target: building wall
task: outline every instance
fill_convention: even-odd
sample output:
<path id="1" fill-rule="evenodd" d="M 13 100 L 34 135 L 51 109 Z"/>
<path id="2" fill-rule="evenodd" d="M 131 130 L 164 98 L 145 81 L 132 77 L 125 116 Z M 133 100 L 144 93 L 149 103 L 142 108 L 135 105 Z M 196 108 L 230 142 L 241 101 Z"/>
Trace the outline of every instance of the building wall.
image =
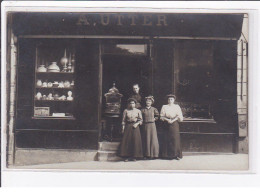
<path id="1" fill-rule="evenodd" d="M 245 13 L 244 17 L 242 29 L 242 33 L 240 38 L 237 42 L 237 105 L 238 121 L 238 125 L 239 127 L 237 140 L 238 144 L 238 152 L 241 153 L 248 153 L 249 148 L 248 147 L 248 93 L 248 67 L 249 69 L 248 62 L 248 15 L 246 14 Z"/>

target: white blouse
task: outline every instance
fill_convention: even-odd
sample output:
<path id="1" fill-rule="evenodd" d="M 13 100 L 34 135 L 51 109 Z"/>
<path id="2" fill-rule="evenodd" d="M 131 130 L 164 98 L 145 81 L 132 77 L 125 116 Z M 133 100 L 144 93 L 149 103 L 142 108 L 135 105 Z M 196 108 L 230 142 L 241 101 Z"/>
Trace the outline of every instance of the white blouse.
<path id="1" fill-rule="evenodd" d="M 173 119 L 178 116 L 179 116 L 179 120 L 182 121 L 183 121 L 183 116 L 182 111 L 179 105 L 174 104 L 172 105 L 163 105 L 160 113 L 160 117 L 163 122 L 165 119 L 165 118 L 169 119 Z"/>

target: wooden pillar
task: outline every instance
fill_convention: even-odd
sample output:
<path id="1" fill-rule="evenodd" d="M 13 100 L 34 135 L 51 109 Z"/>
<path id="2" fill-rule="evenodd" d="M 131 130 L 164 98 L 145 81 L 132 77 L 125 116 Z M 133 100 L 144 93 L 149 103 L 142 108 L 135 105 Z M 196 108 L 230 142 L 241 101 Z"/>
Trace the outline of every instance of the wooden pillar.
<path id="1" fill-rule="evenodd" d="M 13 33 L 11 33 L 11 37 L 9 46 L 10 52 L 10 78 L 10 83 L 9 88 L 10 94 L 9 101 L 9 115 L 8 128 L 7 147 L 7 165 L 14 165 L 15 149 L 14 131 L 15 127 L 15 115 L 16 109 L 15 111 L 16 95 L 16 81 L 17 61 L 17 45 L 16 47 L 17 40 L 16 35 L 15 37 Z"/>
<path id="2" fill-rule="evenodd" d="M 150 65 L 151 65 L 149 69 L 149 87 L 152 95 L 154 95 L 154 65 L 155 61 L 154 57 L 155 59 L 154 54 L 155 54 L 154 51 L 154 42 L 151 38 L 149 41 L 149 51 Z"/>
<path id="3" fill-rule="evenodd" d="M 179 45 L 176 41 L 174 44 L 173 57 L 174 55 L 173 59 L 172 70 L 172 76 L 173 74 L 172 78 L 173 82 L 172 87 L 172 91 L 176 96 L 177 94 L 177 83 L 179 83 L 179 73 L 180 69 L 179 71 L 180 55 L 180 43 Z"/>
<path id="4" fill-rule="evenodd" d="M 99 44 L 98 51 L 98 99 L 98 122 L 99 128 L 98 126 L 99 134 L 98 141 L 101 141 L 102 137 L 102 131 L 105 124 L 104 120 L 103 122 L 102 119 L 102 100 L 103 96 L 102 92 L 103 74 L 103 65 L 102 56 L 104 51 L 103 50 L 103 45 L 101 41 L 99 41 L 98 44 Z"/>
<path id="5" fill-rule="evenodd" d="M 248 153 L 248 41 L 247 43 L 248 37 L 248 18 L 247 14 L 245 14 L 243 22 L 242 33 L 243 33 L 237 43 L 237 102 L 238 124 L 238 128 L 239 126 L 238 133 L 238 150 L 237 148 L 238 153 Z"/>

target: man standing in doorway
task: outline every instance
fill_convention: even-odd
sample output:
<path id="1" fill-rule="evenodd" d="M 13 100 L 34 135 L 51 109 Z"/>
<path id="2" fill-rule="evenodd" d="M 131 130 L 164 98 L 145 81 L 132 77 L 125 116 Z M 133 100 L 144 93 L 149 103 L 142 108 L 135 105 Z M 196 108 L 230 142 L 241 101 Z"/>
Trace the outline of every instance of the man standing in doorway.
<path id="1" fill-rule="evenodd" d="M 135 83 L 137 84 L 133 84 L 133 93 L 130 97 L 130 98 L 134 98 L 137 102 L 136 105 L 136 107 L 134 108 L 141 109 L 141 100 L 142 98 L 140 94 L 140 88 L 139 84 Z"/>

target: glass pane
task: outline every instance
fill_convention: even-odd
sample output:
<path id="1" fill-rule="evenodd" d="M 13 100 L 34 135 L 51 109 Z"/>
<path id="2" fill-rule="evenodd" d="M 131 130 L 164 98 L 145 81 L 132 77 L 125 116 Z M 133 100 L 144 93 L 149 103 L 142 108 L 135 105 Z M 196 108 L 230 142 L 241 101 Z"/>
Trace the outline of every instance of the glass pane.
<path id="1" fill-rule="evenodd" d="M 104 53 L 107 54 L 127 55 L 139 54 L 140 55 L 146 55 L 147 51 L 147 45 L 143 44 L 108 44 L 106 45 L 105 46 Z"/>

